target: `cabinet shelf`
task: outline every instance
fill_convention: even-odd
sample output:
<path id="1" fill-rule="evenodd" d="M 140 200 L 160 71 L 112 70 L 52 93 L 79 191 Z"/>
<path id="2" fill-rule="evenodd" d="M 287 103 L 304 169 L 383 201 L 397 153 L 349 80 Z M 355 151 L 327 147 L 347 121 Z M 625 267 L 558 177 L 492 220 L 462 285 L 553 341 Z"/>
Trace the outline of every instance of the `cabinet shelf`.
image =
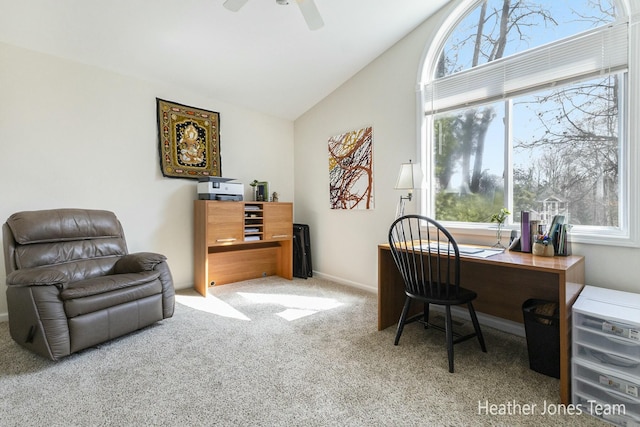
<path id="1" fill-rule="evenodd" d="M 244 242 L 255 241 L 259 241 L 264 240 L 263 226 L 264 224 L 264 203 L 245 203 L 244 208 Z"/>

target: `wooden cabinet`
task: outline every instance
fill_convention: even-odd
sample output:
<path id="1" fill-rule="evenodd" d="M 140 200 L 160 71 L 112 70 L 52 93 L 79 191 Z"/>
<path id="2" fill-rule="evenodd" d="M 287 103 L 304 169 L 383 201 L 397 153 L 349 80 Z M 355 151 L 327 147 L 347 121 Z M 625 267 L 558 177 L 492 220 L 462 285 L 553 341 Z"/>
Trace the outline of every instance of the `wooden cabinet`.
<path id="1" fill-rule="evenodd" d="M 194 288 L 202 295 L 207 296 L 207 287 L 272 275 L 276 275 L 289 279 L 293 279 L 293 256 L 292 252 L 293 212 L 292 203 L 215 201 L 198 200 L 194 201 Z"/>
<path id="2" fill-rule="evenodd" d="M 206 234 L 208 246 L 223 245 L 231 243 L 236 243 L 244 241 L 243 212 L 243 208 L 240 204 L 232 203 L 221 203 L 214 205 L 208 205 L 206 209 Z"/>
<path id="3" fill-rule="evenodd" d="M 266 240 L 279 239 L 292 239 L 293 231 L 293 214 L 291 204 L 281 203 L 269 203 L 264 205 L 264 216 L 265 220 L 264 225 L 264 237 Z"/>

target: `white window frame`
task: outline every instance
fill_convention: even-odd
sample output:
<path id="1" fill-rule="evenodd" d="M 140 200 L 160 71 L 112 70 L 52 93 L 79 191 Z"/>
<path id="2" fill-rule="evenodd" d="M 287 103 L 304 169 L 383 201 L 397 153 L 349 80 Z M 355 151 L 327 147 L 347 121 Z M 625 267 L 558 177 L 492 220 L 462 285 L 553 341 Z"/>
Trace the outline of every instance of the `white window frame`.
<path id="1" fill-rule="evenodd" d="M 629 55 L 627 63 L 627 90 L 626 105 L 620 105 L 620 113 L 625 125 L 620 131 L 621 144 L 620 169 L 620 201 L 621 221 L 618 231 L 608 227 L 575 227 L 571 232 L 571 242 L 590 244 L 635 247 L 640 247 L 640 119 L 640 73 L 640 2 L 633 2 L 629 0 L 615 0 L 619 12 L 628 18 L 628 33 Z M 430 168 L 433 163 L 433 152 L 428 136 L 433 126 L 432 115 L 425 114 L 425 106 L 431 90 L 429 87 L 441 48 L 452 31 L 462 18 L 483 0 L 457 0 L 446 6 L 441 12 L 445 18 L 433 31 L 427 41 L 418 73 L 416 92 L 417 136 L 418 152 L 422 169 L 423 180 L 421 190 L 417 192 L 419 211 L 428 216 L 435 215 L 434 196 L 435 188 Z M 469 235 L 486 236 L 494 233 L 489 224 L 443 221 L 445 225 L 455 233 Z M 513 165 L 506 163 L 507 173 L 511 176 Z"/>

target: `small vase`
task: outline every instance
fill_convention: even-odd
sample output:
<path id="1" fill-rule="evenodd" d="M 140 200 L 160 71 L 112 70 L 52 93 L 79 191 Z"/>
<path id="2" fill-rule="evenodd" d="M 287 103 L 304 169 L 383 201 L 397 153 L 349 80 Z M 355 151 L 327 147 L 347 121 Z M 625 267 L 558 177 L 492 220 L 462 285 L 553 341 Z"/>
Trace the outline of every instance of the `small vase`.
<path id="1" fill-rule="evenodd" d="M 498 248 L 504 248 L 504 247 L 501 242 L 502 232 L 502 228 L 501 224 L 498 224 L 496 234 L 497 242 L 491 247 Z"/>

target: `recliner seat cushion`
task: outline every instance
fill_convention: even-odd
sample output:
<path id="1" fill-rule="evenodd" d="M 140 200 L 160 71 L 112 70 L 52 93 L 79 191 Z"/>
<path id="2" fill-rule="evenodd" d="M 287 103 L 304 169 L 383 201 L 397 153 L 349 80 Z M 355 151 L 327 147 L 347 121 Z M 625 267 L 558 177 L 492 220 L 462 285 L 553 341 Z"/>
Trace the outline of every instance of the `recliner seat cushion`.
<path id="1" fill-rule="evenodd" d="M 90 279 L 70 283 L 61 293 L 62 300 L 68 300 L 96 295 L 116 290 L 139 285 L 158 279 L 160 273 L 157 271 L 144 271 L 137 273 L 131 273 L 119 274 L 95 277 Z"/>
<path id="2" fill-rule="evenodd" d="M 157 272 L 142 272 L 108 276 L 80 282 L 77 288 L 66 288 L 61 294 L 63 300 L 66 316 L 72 318 L 158 294 L 162 294 L 162 285 Z M 112 279 L 102 283 L 98 279 Z M 94 286 L 89 282 L 98 282 Z M 100 288 L 103 292 L 97 292 Z"/>

